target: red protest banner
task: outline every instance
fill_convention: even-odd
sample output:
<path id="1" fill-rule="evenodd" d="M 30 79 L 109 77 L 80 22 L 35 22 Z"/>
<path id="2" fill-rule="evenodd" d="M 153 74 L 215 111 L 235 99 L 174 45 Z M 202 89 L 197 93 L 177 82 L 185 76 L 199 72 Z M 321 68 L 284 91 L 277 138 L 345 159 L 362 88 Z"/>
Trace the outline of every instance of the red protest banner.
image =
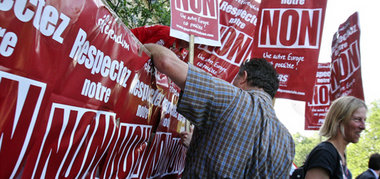
<path id="1" fill-rule="evenodd" d="M 194 35 L 195 37 L 195 43 L 199 44 L 203 44 L 215 46 L 220 46 L 219 23 L 219 17 L 218 0 L 171 0 L 171 28 L 170 35 L 177 38 L 187 41 L 189 41 L 189 34 Z"/>
<path id="2" fill-rule="evenodd" d="M 360 43 L 360 27 L 358 21 L 358 13 L 356 12 L 347 19 L 344 23 L 339 26 L 339 30 L 334 35 L 332 46 L 332 58 L 331 65 L 332 63 L 331 76 L 331 100 L 335 100 L 341 96 L 350 95 L 364 100 L 364 94 L 363 90 L 361 74 Z"/>
<path id="3" fill-rule="evenodd" d="M 316 75 L 316 79 L 313 93 L 313 97 L 306 101 L 305 108 L 305 130 L 319 130 L 325 119 L 328 110 L 330 105 L 330 72 L 330 63 L 318 63 L 318 69 Z"/>
<path id="4" fill-rule="evenodd" d="M 284 98 L 305 101 L 311 97 L 316 73 L 320 45 L 327 1 L 326 0 L 300 1 L 292 1 L 283 0 L 279 1 L 262 1 L 260 8 L 258 27 L 256 31 L 253 50 L 253 57 L 265 58 L 272 63 L 279 74 L 280 85 L 276 95 L 277 98 Z"/>
<path id="5" fill-rule="evenodd" d="M 166 176 L 171 176 L 178 177 L 183 172 L 185 155 L 187 150 L 180 142 L 179 133 L 183 124 L 185 119 L 181 115 L 176 112 L 176 104 L 178 100 L 179 92 L 179 88 L 164 75 L 156 71 L 155 73 L 148 72 L 150 76 L 147 78 L 138 77 L 139 80 L 146 79 L 152 79 L 151 85 L 147 85 L 144 81 L 137 81 L 135 85 L 128 91 L 135 96 L 143 100 L 149 100 L 149 106 L 157 106 L 156 108 L 147 106 L 146 107 L 138 105 L 136 116 L 149 120 L 153 119 L 156 124 L 152 126 L 148 125 L 142 125 L 125 123 L 120 125 L 120 131 L 116 141 L 110 148 L 100 177 L 107 178 L 116 176 L 120 178 L 150 178 Z M 129 113 L 131 107 L 136 106 L 135 101 L 123 102 L 130 105 L 124 109 L 125 113 Z M 148 66 L 143 69 L 150 69 Z M 143 142 L 141 146 L 140 141 Z"/>
<path id="6" fill-rule="evenodd" d="M 145 170 L 138 170 L 142 164 L 142 157 L 148 150 L 163 158 L 151 160 L 154 164 L 171 170 L 159 170 L 153 175 L 180 175 L 183 169 L 183 157 L 185 149 L 179 144 L 178 127 L 182 119 L 173 113 L 170 121 L 166 120 L 165 124 L 170 123 L 167 128 L 160 127 L 162 110 L 162 102 L 167 98 L 166 104 L 175 103 L 176 98 L 168 98 L 176 94 L 164 89 L 159 85 L 147 54 L 139 55 L 140 44 L 126 27 L 107 8 L 100 0 L 68 0 L 43 3 L 39 2 L 2 1 L 0 8 L 0 157 L 0 178 L 13 178 L 17 177 L 32 178 L 76 178 L 89 177 L 112 178 L 116 177 L 123 178 L 144 175 L 149 177 L 154 174 Z M 159 132 L 163 132 L 172 139 L 165 143 L 159 142 L 159 152 L 152 139 L 160 136 Z M 176 155 L 161 154 L 162 151 L 177 152 Z"/>
<path id="7" fill-rule="evenodd" d="M 224 0 L 220 2 L 220 23 L 221 27 L 220 31 L 221 35 L 221 47 L 215 47 L 203 45 L 197 45 L 195 48 L 194 65 L 208 72 L 217 77 L 225 80 L 231 82 L 239 70 L 240 64 L 251 56 L 251 49 L 253 45 L 253 37 L 256 27 L 258 11 L 260 4 L 253 0 L 241 2 L 230 0 Z"/>

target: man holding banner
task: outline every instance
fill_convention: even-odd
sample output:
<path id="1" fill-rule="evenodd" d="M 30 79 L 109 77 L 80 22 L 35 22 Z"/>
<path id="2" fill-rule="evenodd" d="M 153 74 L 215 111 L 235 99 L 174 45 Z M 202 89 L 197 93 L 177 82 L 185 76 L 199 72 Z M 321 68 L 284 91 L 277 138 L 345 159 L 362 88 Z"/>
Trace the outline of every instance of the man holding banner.
<path id="1" fill-rule="evenodd" d="M 286 128 L 276 117 L 272 104 L 272 100 L 278 88 L 277 74 L 271 65 L 264 59 L 253 59 L 244 63 L 241 67 L 239 72 L 232 85 L 178 59 L 176 55 L 168 49 L 159 45 L 150 44 L 144 46 L 150 51 L 153 62 L 157 69 L 171 78 L 182 90 L 177 110 L 195 125 L 194 134 L 188 150 L 183 178 L 193 177 L 200 178 L 287 178 L 294 158 L 295 151 L 292 137 Z"/>

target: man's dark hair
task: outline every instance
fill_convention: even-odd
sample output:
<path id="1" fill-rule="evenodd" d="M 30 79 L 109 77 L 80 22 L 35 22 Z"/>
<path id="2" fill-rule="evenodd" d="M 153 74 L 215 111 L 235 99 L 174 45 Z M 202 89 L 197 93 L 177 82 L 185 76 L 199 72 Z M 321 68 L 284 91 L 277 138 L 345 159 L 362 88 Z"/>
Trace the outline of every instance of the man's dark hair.
<path id="1" fill-rule="evenodd" d="M 263 58 L 252 58 L 252 59 L 245 61 L 241 66 L 239 71 L 239 75 L 241 75 L 246 71 L 247 71 L 247 75 L 248 85 L 261 88 L 273 98 L 275 95 L 277 91 L 279 85 L 279 81 L 277 77 L 278 76 L 275 69 L 274 69 L 272 65 Z"/>
<path id="2" fill-rule="evenodd" d="M 379 170 L 380 168 L 380 155 L 379 153 L 375 153 L 371 155 L 369 161 L 368 167 L 374 170 Z"/>

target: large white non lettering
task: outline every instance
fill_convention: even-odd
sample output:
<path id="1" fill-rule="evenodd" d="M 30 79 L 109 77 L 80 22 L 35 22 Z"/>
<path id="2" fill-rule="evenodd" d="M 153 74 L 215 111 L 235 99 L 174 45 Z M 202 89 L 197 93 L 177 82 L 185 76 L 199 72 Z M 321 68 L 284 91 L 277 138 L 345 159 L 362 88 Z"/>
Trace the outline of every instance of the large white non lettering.
<path id="1" fill-rule="evenodd" d="M 218 4 L 216 1 L 212 0 L 175 0 L 175 5 L 174 5 L 177 10 L 180 11 L 192 14 L 199 15 L 203 17 L 215 19 L 217 18 L 217 11 L 216 11 Z"/>
<path id="2" fill-rule="evenodd" d="M 350 47 L 340 53 L 338 58 L 333 60 L 332 65 L 331 74 L 331 83 L 332 93 L 335 93 L 340 88 L 340 84 L 350 79 L 355 73 L 357 71 L 360 69 L 360 57 L 359 46 L 358 41 L 354 41 L 354 42 L 350 44 Z"/>
<path id="3" fill-rule="evenodd" d="M 259 43 L 258 46 L 265 48 L 297 48 L 318 49 L 320 41 L 320 33 L 322 29 L 322 9 L 262 9 L 261 23 L 259 28 L 259 32 L 258 39 Z"/>
<path id="4" fill-rule="evenodd" d="M 199 45 L 199 47 L 198 48 L 214 55 L 234 65 L 239 66 L 244 59 L 246 59 L 250 58 L 251 52 L 250 46 L 251 47 L 253 43 L 253 38 L 244 33 L 233 28 L 221 25 L 221 39 L 222 47 L 220 48 L 215 47 L 211 46 Z M 232 43 L 228 45 L 224 45 L 228 43 Z"/>
<path id="5" fill-rule="evenodd" d="M 329 95 L 330 85 L 326 84 L 322 84 L 324 85 L 315 85 L 314 90 L 314 94 L 311 102 L 308 103 L 308 106 L 325 106 L 329 104 L 330 103 L 330 99 Z"/>

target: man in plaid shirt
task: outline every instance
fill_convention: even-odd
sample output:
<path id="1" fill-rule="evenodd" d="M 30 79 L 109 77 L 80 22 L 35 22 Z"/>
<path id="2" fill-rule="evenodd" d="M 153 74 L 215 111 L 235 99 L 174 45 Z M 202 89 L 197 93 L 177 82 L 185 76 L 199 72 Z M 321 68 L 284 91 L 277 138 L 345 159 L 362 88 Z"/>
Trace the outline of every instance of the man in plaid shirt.
<path id="1" fill-rule="evenodd" d="M 265 59 L 252 59 L 241 66 L 238 74 L 235 78 L 232 85 L 178 59 L 176 55 L 164 47 L 153 44 L 146 44 L 145 47 L 150 51 L 155 67 L 174 81 L 182 90 L 177 110 L 195 125 L 193 136 L 188 150 L 183 178 L 288 178 L 295 151 L 294 142 L 289 132 L 276 116 L 272 104 L 272 100 L 278 88 L 278 81 L 276 71 Z"/>

